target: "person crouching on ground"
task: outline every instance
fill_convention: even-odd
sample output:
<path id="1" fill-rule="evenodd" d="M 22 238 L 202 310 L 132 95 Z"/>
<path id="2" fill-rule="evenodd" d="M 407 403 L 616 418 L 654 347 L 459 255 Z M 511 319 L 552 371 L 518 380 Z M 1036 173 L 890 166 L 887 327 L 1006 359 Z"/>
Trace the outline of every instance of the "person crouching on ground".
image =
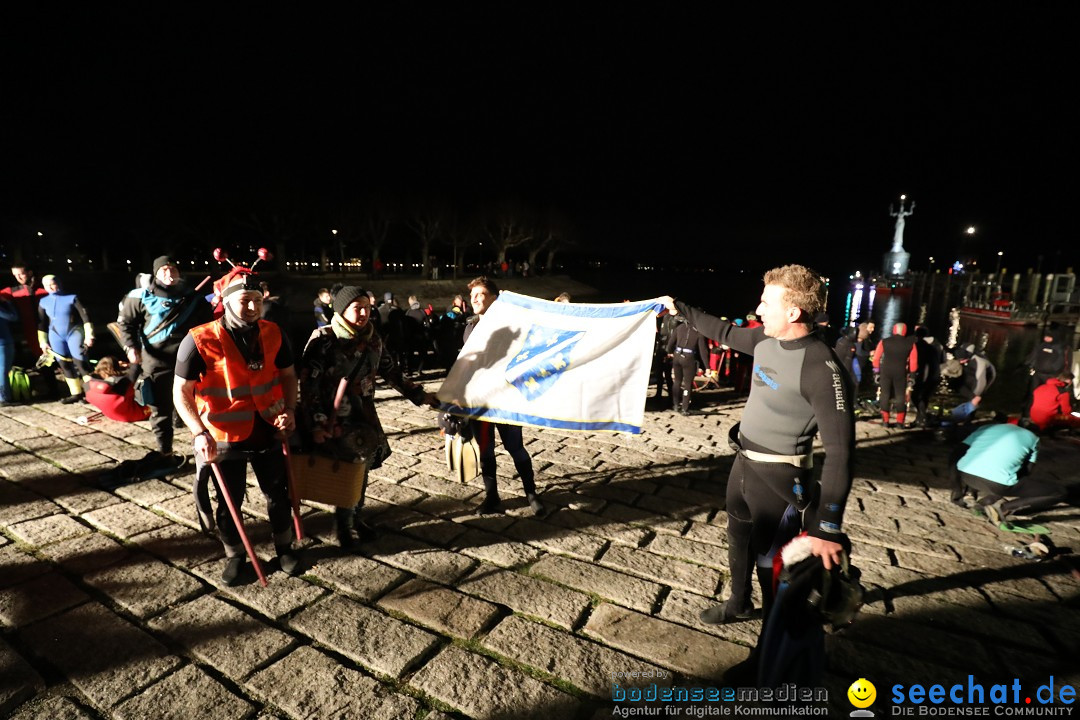
<path id="1" fill-rule="evenodd" d="M 229 586 L 237 583 L 245 566 L 245 550 L 239 533 L 219 492 L 216 517 L 211 515 L 208 488 L 213 464 L 217 464 L 238 512 L 242 505 L 246 487 L 246 465 L 250 463 L 266 501 L 274 544 L 281 569 L 292 576 L 301 572 L 301 560 L 292 548 L 293 534 L 286 465 L 280 438 L 295 428 L 297 381 L 291 347 L 276 324 L 260 319 L 263 294 L 256 278 L 244 267 L 232 268 L 221 292 L 225 312 L 220 319 L 192 328 L 180 344 L 175 373 L 174 404 L 192 435 L 196 467 L 195 497 L 199 520 L 204 530 L 212 530 L 215 520 L 227 559 L 221 578 Z"/>
<path id="2" fill-rule="evenodd" d="M 1040 438 L 1032 432 L 1007 422 L 981 426 L 965 438 L 952 453 L 950 460 L 953 487 L 950 501 L 965 508 L 964 495 L 968 489 L 978 491 L 980 495 L 977 505 L 993 525 L 1011 521 L 1021 514 L 1035 514 L 1067 500 L 1068 492 L 1064 486 L 1038 477 L 1030 471 L 1037 459 Z"/>
<path id="3" fill-rule="evenodd" d="M 369 298 L 363 289 L 355 286 L 343 286 L 333 297 L 335 312 L 328 326 L 316 329 L 305 346 L 300 364 L 301 403 L 300 426 L 305 448 L 325 453 L 336 458 L 366 465 L 368 471 L 378 468 L 392 452 L 377 413 L 374 394 L 377 375 L 415 405 L 425 404 L 438 408 L 436 396 L 406 379 L 370 320 L 372 311 Z M 363 493 L 355 507 L 338 507 L 335 511 L 337 537 L 341 548 L 353 548 L 357 536 L 362 543 L 374 539 L 376 533 L 359 517 L 364 501 Z M 340 405 L 335 409 L 335 400 L 342 380 L 347 381 Z"/>
<path id="4" fill-rule="evenodd" d="M 86 400 L 108 418 L 120 422 L 134 422 L 148 419 L 151 413 L 150 407 L 139 404 L 135 397 L 135 383 L 141 371 L 139 365 L 131 364 L 125 373 L 119 360 L 112 356 L 105 356 L 97 364 L 93 376 L 86 386 Z"/>

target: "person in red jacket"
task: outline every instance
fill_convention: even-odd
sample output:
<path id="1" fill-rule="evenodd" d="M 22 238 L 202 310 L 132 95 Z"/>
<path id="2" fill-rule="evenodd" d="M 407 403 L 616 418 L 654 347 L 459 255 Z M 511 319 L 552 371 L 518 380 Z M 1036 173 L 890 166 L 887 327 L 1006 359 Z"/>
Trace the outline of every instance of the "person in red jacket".
<path id="1" fill-rule="evenodd" d="M 1080 417 L 1073 416 L 1072 411 L 1070 394 L 1068 389 L 1074 378 L 1072 372 L 1063 372 L 1056 377 L 1052 377 L 1034 390 L 1032 402 L 1029 411 L 1029 420 L 1043 432 L 1061 427 L 1080 428 Z"/>
<path id="2" fill-rule="evenodd" d="M 888 427 L 903 426 L 906 418 L 908 372 L 915 373 L 918 368 L 918 355 L 914 337 L 907 337 L 907 327 L 905 323 L 896 323 L 893 327 L 893 334 L 879 342 L 873 356 L 872 361 L 875 373 L 879 373 L 880 385 L 880 407 L 883 424 Z M 894 417 L 890 415 L 894 401 L 898 407 Z"/>
<path id="3" fill-rule="evenodd" d="M 135 398 L 135 382 L 141 370 L 138 365 L 131 365 L 125 374 L 118 359 L 107 355 L 97 363 L 93 376 L 86 387 L 86 400 L 104 414 L 107 418 L 120 422 L 134 422 L 148 419 L 152 410 L 147 406 L 139 404 Z"/>

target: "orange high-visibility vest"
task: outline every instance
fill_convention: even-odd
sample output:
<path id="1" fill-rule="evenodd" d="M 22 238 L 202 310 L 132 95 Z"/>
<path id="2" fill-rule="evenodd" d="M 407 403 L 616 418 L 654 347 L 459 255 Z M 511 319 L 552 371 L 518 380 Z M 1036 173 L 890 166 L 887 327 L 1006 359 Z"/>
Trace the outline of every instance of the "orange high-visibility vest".
<path id="1" fill-rule="evenodd" d="M 282 343 L 280 329 L 276 324 L 259 319 L 259 338 L 263 353 L 263 367 L 253 371 L 220 321 L 215 321 L 193 328 L 191 332 L 197 349 L 208 369 L 195 384 L 195 397 L 197 410 L 204 424 L 216 441 L 235 443 L 247 438 L 252 434 L 256 412 L 270 423 L 284 408 L 284 399 L 275 360 Z"/>

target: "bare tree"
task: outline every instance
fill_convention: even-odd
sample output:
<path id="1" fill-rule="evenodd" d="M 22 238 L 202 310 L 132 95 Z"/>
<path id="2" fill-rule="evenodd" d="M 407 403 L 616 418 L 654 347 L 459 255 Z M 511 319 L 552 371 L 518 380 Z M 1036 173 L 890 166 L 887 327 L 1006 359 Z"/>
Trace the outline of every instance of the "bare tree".
<path id="1" fill-rule="evenodd" d="M 467 249 L 478 242 L 481 236 L 475 222 L 455 211 L 448 211 L 445 224 L 444 242 L 452 247 L 452 278 L 457 280 L 461 273 Z"/>
<path id="2" fill-rule="evenodd" d="M 511 248 L 523 245 L 533 240 L 536 234 L 535 227 L 527 213 L 521 206 L 515 203 L 507 203 L 488 215 L 484 223 L 484 230 L 486 235 L 491 241 L 496 252 L 495 264 L 500 265 L 506 260 L 507 251 Z"/>
<path id="3" fill-rule="evenodd" d="M 393 214 L 389 204 L 385 199 L 373 199 L 366 204 L 366 208 L 363 213 L 363 218 L 359 226 L 360 236 L 371 258 L 371 267 L 368 275 L 373 279 L 380 275 L 382 265 L 381 256 L 382 250 L 385 245 L 393 219 Z"/>
<path id="4" fill-rule="evenodd" d="M 406 221 L 406 225 L 416 234 L 420 242 L 422 268 L 421 273 L 422 277 L 426 278 L 430 276 L 430 251 L 433 243 L 446 232 L 447 218 L 447 212 L 445 204 L 436 200 L 426 200 L 415 206 Z"/>

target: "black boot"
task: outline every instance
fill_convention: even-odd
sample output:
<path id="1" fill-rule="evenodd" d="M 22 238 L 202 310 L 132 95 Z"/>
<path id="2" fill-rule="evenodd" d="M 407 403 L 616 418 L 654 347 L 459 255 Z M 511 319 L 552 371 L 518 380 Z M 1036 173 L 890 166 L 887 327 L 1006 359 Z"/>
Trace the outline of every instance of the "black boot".
<path id="1" fill-rule="evenodd" d="M 353 548 L 355 544 L 355 539 L 353 535 L 353 515 L 352 508 L 338 508 L 335 510 L 336 532 L 337 539 L 340 547 L 345 550 L 349 550 Z"/>

